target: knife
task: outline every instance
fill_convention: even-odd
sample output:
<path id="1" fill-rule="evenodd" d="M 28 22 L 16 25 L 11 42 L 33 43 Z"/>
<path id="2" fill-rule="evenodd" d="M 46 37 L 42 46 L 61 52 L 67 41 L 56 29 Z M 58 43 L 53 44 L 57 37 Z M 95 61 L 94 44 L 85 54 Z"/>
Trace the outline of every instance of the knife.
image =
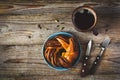
<path id="1" fill-rule="evenodd" d="M 89 60 L 90 53 L 92 45 L 92 40 L 89 40 L 86 52 L 85 56 L 83 58 L 82 66 L 81 73 L 81 77 L 85 77 L 87 75 L 87 71 Z"/>
<path id="2" fill-rule="evenodd" d="M 103 54 L 105 50 L 109 44 L 110 42 L 110 38 L 105 38 L 103 42 L 102 41 L 100 48 L 101 46 L 101 49 L 95 60 L 92 65 L 89 71 L 89 74 L 94 74 L 97 68 L 97 66 L 100 62 Z"/>

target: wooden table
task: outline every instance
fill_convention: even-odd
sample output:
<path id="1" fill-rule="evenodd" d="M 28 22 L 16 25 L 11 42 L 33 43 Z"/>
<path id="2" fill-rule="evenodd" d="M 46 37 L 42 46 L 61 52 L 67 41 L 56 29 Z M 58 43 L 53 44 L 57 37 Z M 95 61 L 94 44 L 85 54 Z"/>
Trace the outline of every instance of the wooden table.
<path id="1" fill-rule="evenodd" d="M 120 1 L 118 0 L 93 0 L 92 2 L 88 2 L 88 0 L 83 1 L 75 0 L 57 0 L 59 1 L 54 0 L 48 1 L 50 0 L 23 0 L 25 1 L 19 0 L 2 0 L 4 1 L 0 1 L 0 80 L 119 80 L 120 78 Z M 81 53 L 84 54 L 85 52 L 87 43 L 89 39 L 93 39 L 94 43 L 93 49 L 91 55 L 91 62 L 93 61 L 95 57 L 99 52 L 100 48 L 99 49 L 99 45 L 103 40 L 107 36 L 111 38 L 111 42 L 109 46 L 106 50 L 104 54 L 103 58 L 95 74 L 96 75 L 90 75 L 84 78 L 81 78 L 80 75 L 81 65 L 81 61 L 75 66 L 72 68 L 66 71 L 56 71 L 48 67 L 46 63 L 44 61 L 42 54 L 42 47 L 44 42 L 47 38 L 50 35 L 56 32 L 60 32 L 61 31 L 68 31 L 74 33 L 80 39 L 82 47 L 83 52 Z M 88 5 L 94 8 L 98 16 L 97 27 L 99 34 L 98 36 L 94 36 L 91 32 L 79 32 L 74 29 L 72 24 L 71 17 L 73 10 L 77 7 L 82 5 Z"/>

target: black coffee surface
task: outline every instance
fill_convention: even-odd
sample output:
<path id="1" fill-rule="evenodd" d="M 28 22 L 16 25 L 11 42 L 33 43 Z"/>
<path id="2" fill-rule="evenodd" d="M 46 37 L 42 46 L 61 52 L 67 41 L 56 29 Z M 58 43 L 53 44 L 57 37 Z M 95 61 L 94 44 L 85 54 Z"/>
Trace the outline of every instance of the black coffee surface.
<path id="1" fill-rule="evenodd" d="M 77 11 L 75 15 L 74 22 L 75 23 L 77 28 L 79 29 L 86 30 L 90 28 L 94 23 L 95 19 L 93 14 L 89 11 L 85 9 L 80 10 L 82 11 Z"/>

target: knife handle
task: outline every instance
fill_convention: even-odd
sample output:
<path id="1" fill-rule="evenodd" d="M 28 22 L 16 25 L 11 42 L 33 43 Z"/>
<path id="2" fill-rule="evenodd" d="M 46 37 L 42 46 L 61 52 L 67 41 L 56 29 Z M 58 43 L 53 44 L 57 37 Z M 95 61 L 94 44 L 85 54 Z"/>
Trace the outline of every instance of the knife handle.
<path id="1" fill-rule="evenodd" d="M 89 56 L 85 55 L 83 59 L 81 72 L 81 77 L 85 77 L 87 74 L 87 70 L 89 61 L 87 60 L 89 60 Z"/>
<path id="2" fill-rule="evenodd" d="M 97 67 L 99 64 L 102 57 L 103 53 L 105 49 L 106 48 L 101 48 L 101 50 L 99 54 L 97 56 L 91 67 L 89 71 L 89 74 L 94 74 L 97 68 Z"/>

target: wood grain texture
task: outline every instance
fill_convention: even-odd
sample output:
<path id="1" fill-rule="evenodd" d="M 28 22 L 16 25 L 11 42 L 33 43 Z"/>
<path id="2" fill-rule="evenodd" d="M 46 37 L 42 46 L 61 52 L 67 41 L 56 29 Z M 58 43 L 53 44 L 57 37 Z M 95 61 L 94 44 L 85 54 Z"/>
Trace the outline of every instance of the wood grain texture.
<path id="1" fill-rule="evenodd" d="M 108 9 L 110 8 L 99 7 L 95 9 L 97 10 L 101 9 L 100 10 L 105 13 L 99 13 L 101 11 L 98 11 L 98 20 L 97 24 L 98 32 L 100 33 L 100 37 L 92 36 L 90 32 L 86 33 L 77 32 L 73 27 L 72 21 L 71 18 L 72 13 L 74 9 L 69 10 L 71 11 L 66 12 L 66 10 L 67 8 L 61 11 L 61 9 L 56 9 L 56 11 L 59 11 L 54 13 L 52 12 L 50 13 L 48 12 L 40 14 L 32 15 L 34 14 L 24 15 L 10 15 L 0 16 L 0 33 L 1 31 L 0 38 L 0 44 L 3 45 L 17 45 L 34 44 L 39 44 L 43 43 L 44 39 L 45 39 L 51 34 L 55 32 L 61 31 L 65 31 L 76 32 L 74 33 L 79 34 L 84 37 L 85 36 L 89 36 L 86 38 L 92 38 L 96 40 L 97 42 L 100 38 L 103 39 L 105 35 L 108 36 L 110 36 L 115 41 L 119 41 L 120 37 L 119 35 L 117 36 L 119 37 L 114 36 L 114 34 L 118 34 L 120 29 L 119 27 L 120 23 L 119 24 L 120 19 L 119 14 L 120 12 L 118 12 L 115 10 L 119 10 L 120 8 L 118 7 L 112 8 L 112 9 L 116 11 L 116 12 L 115 13 L 110 10 Z M 56 22 L 56 20 L 59 20 L 59 22 Z M 64 11 L 64 15 L 63 13 L 62 11 Z M 111 23 L 113 24 L 108 24 Z M 31 36 L 30 38 L 28 37 Z M 45 11 L 47 11 L 46 9 Z M 46 33 L 47 31 L 47 35 Z M 107 12 L 104 12 L 105 11 Z M 110 12 L 110 15 L 109 13 Z M 20 40 L 22 41 L 19 41 Z"/>
<path id="2" fill-rule="evenodd" d="M 109 1 L 105 0 L 89 2 L 87 0 L 83 1 L 75 0 L 57 0 L 59 1 L 53 0 L 52 1 L 46 0 L 28 0 L 24 1 L 18 0 L 3 0 L 5 1 L 0 1 L 0 80 L 54 80 L 108 80 L 106 79 L 113 80 L 119 80 L 120 70 L 119 68 L 120 64 L 120 53 L 119 55 L 120 49 L 120 16 L 120 1 L 118 0 L 111 0 Z M 96 74 L 94 75 L 90 75 L 84 78 L 80 78 L 81 61 L 75 66 L 69 70 L 67 71 L 56 71 L 48 67 L 46 63 L 45 64 L 44 59 L 42 55 L 42 49 L 44 42 L 47 38 L 50 35 L 54 33 L 61 31 L 65 31 L 70 32 L 76 35 L 79 39 L 81 43 L 82 49 L 82 56 L 85 52 L 87 43 L 89 39 L 93 39 L 94 43 L 94 44 L 91 56 L 91 64 L 95 57 L 99 52 L 100 50 L 99 45 L 103 40 L 106 36 L 111 38 L 111 42 L 109 46 L 106 50 L 100 65 L 97 70 Z M 88 5 L 94 8 L 97 14 L 98 18 L 97 24 L 96 26 L 98 30 L 99 34 L 98 36 L 94 36 L 91 32 L 79 32 L 74 29 L 71 18 L 72 13 L 76 7 L 80 6 L 82 5 Z"/>

